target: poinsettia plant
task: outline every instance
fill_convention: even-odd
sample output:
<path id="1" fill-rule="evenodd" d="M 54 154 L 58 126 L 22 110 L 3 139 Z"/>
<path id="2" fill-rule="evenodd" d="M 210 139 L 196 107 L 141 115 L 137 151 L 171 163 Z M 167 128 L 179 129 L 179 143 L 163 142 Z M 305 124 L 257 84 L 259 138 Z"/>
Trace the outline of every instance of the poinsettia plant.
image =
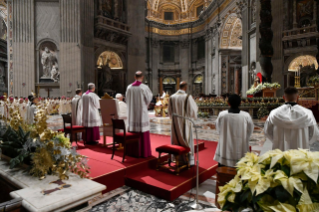
<path id="1" fill-rule="evenodd" d="M 302 149 L 283 152 L 279 149 L 270 151 L 259 157 L 253 153 L 249 153 L 237 163 L 237 174 L 234 179 L 224 186 L 219 188 L 220 192 L 218 198 L 218 202 L 223 210 L 241 211 L 244 209 L 249 208 L 256 212 L 319 212 L 319 181 L 318 177 L 319 171 L 319 152 L 312 152 Z"/>
<path id="2" fill-rule="evenodd" d="M 255 87 L 253 84 L 252 86 L 246 93 L 246 94 L 251 95 L 253 95 L 267 88 L 270 89 L 280 89 L 281 87 L 282 86 L 278 83 L 277 82 L 273 83 L 267 83 L 259 84 Z"/>

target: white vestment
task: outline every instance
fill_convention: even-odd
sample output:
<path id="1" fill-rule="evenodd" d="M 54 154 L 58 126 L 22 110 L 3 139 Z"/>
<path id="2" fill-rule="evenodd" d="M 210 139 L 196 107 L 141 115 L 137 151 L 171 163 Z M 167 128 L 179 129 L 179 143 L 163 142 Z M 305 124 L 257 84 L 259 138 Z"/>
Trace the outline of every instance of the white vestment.
<path id="1" fill-rule="evenodd" d="M 37 110 L 37 106 L 34 104 L 31 105 L 30 103 L 27 107 L 27 124 L 31 125 L 34 124 L 34 118 L 36 114 Z"/>
<path id="2" fill-rule="evenodd" d="M 75 125 L 82 126 L 82 97 L 78 95 L 76 95 L 72 100 L 72 124 Z"/>
<path id="3" fill-rule="evenodd" d="M 319 137 L 319 132 L 316 120 L 311 110 L 305 108 L 299 105 L 292 106 L 289 104 L 285 104 L 271 112 L 266 122 L 264 129 L 266 137 L 271 141 L 273 145 L 272 149 L 279 149 L 283 151 L 300 148 L 305 149 L 309 149 L 309 145 L 317 141 Z"/>
<path id="4" fill-rule="evenodd" d="M 216 129 L 219 134 L 219 140 L 215 155 L 214 160 L 225 166 L 234 167 L 239 160 L 244 157 L 247 152 L 249 152 L 249 141 L 254 129 L 254 125 L 250 115 L 246 112 L 242 111 L 239 113 L 231 113 L 227 111 L 222 111 L 219 115 L 216 121 Z"/>
<path id="5" fill-rule="evenodd" d="M 172 118 L 171 131 L 171 142 L 173 145 L 177 145 L 185 147 L 189 147 L 191 149 L 190 156 L 190 165 L 194 165 L 194 148 L 193 129 L 192 124 L 190 121 L 177 117 L 171 117 L 175 114 L 185 117 L 191 118 L 193 119 L 197 119 L 198 107 L 192 96 L 187 94 L 184 90 L 178 90 L 175 94 L 171 96 L 168 109 L 168 115 Z"/>
<path id="6" fill-rule="evenodd" d="M 102 123 L 101 118 L 99 113 L 100 105 L 100 99 L 95 93 L 91 92 L 87 94 L 83 94 L 82 101 L 83 106 L 82 119 L 82 125 L 85 127 L 98 127 L 102 125 Z"/>
<path id="7" fill-rule="evenodd" d="M 128 112 L 128 130 L 131 132 L 146 132 L 150 130 L 150 125 L 148 113 L 148 106 L 153 98 L 153 94 L 151 90 L 150 90 L 148 86 L 142 83 L 138 86 L 133 86 L 133 84 L 129 85 L 127 89 L 126 96 Z"/>
<path id="8" fill-rule="evenodd" d="M 27 119 L 27 106 L 24 102 L 21 104 L 19 104 L 19 112 L 21 117 L 25 122 Z"/>

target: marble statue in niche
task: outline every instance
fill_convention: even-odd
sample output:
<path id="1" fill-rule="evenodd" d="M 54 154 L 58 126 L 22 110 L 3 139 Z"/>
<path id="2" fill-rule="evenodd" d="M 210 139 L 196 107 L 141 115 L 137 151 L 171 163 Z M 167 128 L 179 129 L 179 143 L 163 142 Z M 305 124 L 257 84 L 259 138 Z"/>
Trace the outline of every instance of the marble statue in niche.
<path id="1" fill-rule="evenodd" d="M 41 45 L 40 52 L 40 62 L 39 66 L 40 70 L 39 71 L 40 81 L 45 82 L 58 82 L 60 73 L 59 72 L 58 62 L 57 55 L 57 49 L 55 45 L 53 43 L 49 42 L 45 42 L 45 43 Z"/>

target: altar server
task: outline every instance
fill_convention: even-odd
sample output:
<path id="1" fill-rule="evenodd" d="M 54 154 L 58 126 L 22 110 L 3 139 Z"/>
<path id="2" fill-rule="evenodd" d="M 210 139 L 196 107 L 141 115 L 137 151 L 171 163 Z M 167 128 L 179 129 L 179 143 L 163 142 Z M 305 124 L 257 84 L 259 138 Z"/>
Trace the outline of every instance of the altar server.
<path id="1" fill-rule="evenodd" d="M 152 100 L 153 94 L 147 85 L 143 84 L 142 82 L 144 78 L 143 74 L 140 70 L 135 73 L 135 79 L 136 81 L 132 84 L 128 86 L 126 94 L 126 98 L 128 110 L 128 130 L 131 132 L 137 132 L 141 133 L 140 152 L 141 157 L 149 157 L 153 154 L 151 154 L 150 129 L 150 123 L 148 113 L 148 106 Z"/>
<path id="2" fill-rule="evenodd" d="M 189 147 L 191 149 L 189 161 L 190 161 L 190 165 L 194 165 L 194 149 L 193 128 L 191 122 L 178 117 L 173 117 L 173 113 L 181 116 L 190 118 L 197 119 L 198 107 L 192 96 L 186 93 L 187 89 L 187 83 L 183 81 L 180 83 L 179 90 L 174 94 L 170 97 L 169 101 L 168 114 L 172 118 L 171 129 L 171 142 L 173 145 L 177 145 L 185 147 Z M 185 158 L 183 158 L 182 163 L 186 162 Z"/>
<path id="3" fill-rule="evenodd" d="M 82 124 L 82 91 L 81 89 L 77 89 L 76 92 L 76 94 L 72 100 L 71 104 L 72 106 L 72 124 L 75 125 L 81 126 Z"/>
<path id="4" fill-rule="evenodd" d="M 219 166 L 225 166 L 234 167 L 239 160 L 249 151 L 249 141 L 254 129 L 254 125 L 249 113 L 240 110 L 239 108 L 241 101 L 240 96 L 236 95 L 232 95 L 228 98 L 228 102 L 230 109 L 220 113 L 216 121 L 216 129 L 219 133 L 219 140 L 214 159 L 215 161 L 219 162 Z"/>
<path id="5" fill-rule="evenodd" d="M 95 91 L 95 84 L 89 82 L 88 87 L 88 91 L 83 95 L 82 100 L 83 105 L 82 120 L 82 125 L 87 128 L 86 129 L 87 140 L 87 144 L 97 144 L 99 139 L 100 139 L 100 135 L 99 128 L 102 124 L 101 118 L 99 113 L 100 105 L 100 98 L 94 93 Z"/>
<path id="6" fill-rule="evenodd" d="M 293 87 L 289 87 L 285 89 L 284 96 L 285 104 L 271 112 L 265 124 L 264 130 L 267 138 L 271 141 L 273 145 L 272 149 L 279 149 L 283 151 L 300 148 L 305 149 L 309 149 L 309 145 L 317 141 L 319 137 L 319 133 L 318 126 L 312 111 L 297 104 L 298 98 L 298 90 Z"/>

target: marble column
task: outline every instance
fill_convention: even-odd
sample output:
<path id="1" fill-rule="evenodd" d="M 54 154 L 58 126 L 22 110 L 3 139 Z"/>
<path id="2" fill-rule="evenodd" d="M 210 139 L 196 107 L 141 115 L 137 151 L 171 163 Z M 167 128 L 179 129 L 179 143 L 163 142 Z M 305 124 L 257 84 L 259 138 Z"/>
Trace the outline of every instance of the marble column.
<path id="1" fill-rule="evenodd" d="M 145 0 L 134 0 L 134 3 L 127 4 L 127 20 L 130 27 L 130 31 L 132 35 L 129 39 L 127 48 L 128 60 L 128 74 L 127 78 L 128 80 L 127 84 L 133 83 L 134 79 L 134 73 L 139 70 L 145 73 L 145 64 L 147 52 L 146 52 L 145 29 Z"/>
<path id="2" fill-rule="evenodd" d="M 243 33 L 242 34 L 242 93 L 241 93 L 243 98 L 247 96 L 246 92 L 248 91 L 249 85 L 249 79 L 250 55 L 250 37 L 248 33 L 244 33 L 247 32 L 248 32 L 250 28 L 249 15 L 249 8 L 245 6 L 245 7 L 242 8 L 242 15 L 241 13 L 242 19 L 242 29 Z M 255 2 L 258 4 L 259 1 Z"/>
<path id="3" fill-rule="evenodd" d="M 205 68 L 205 86 L 204 90 L 205 94 L 209 94 L 212 93 L 212 58 L 211 54 L 212 48 L 212 38 L 210 29 L 208 28 L 206 31 L 206 38 L 205 36 L 206 44 L 205 61 L 206 61 Z"/>
<path id="4" fill-rule="evenodd" d="M 190 83 L 189 80 L 190 62 L 190 40 L 189 42 L 187 38 L 184 38 L 181 43 L 180 48 L 180 61 L 181 77 L 181 81 L 185 81 Z M 190 87 L 190 84 L 189 85 Z"/>
<path id="5" fill-rule="evenodd" d="M 272 82 L 277 82 L 281 85 L 281 89 L 277 91 L 277 96 L 281 96 L 283 95 L 284 85 L 284 63 L 283 50 L 282 39 L 283 25 L 282 23 L 278 21 L 273 21 L 272 24 L 273 38 L 272 45 L 274 49 L 274 54 L 272 58 L 273 70 L 275 70 L 272 75 Z M 273 17 L 279 18 L 281 21 L 284 14 L 284 5 L 282 1 L 272 0 L 272 13 Z"/>
<path id="6" fill-rule="evenodd" d="M 160 61 L 159 62 L 160 56 L 160 48 L 158 39 L 153 37 L 154 38 L 148 38 L 153 40 L 151 41 L 150 42 L 150 46 L 149 59 L 148 63 L 150 63 L 150 65 L 152 72 L 151 85 L 152 85 L 151 90 L 153 91 L 154 95 L 157 95 L 159 92 L 159 87 L 158 72 Z M 154 36 L 153 34 L 152 36 Z"/>
<path id="7" fill-rule="evenodd" d="M 316 25 L 317 19 L 317 3 L 318 2 L 314 1 L 313 8 L 313 23 L 312 21 L 313 25 Z"/>
<path id="8" fill-rule="evenodd" d="M 239 95 L 240 93 L 240 84 L 239 80 L 240 74 L 240 70 L 236 68 L 235 71 L 235 75 L 234 73 L 235 77 L 235 93 Z"/>

